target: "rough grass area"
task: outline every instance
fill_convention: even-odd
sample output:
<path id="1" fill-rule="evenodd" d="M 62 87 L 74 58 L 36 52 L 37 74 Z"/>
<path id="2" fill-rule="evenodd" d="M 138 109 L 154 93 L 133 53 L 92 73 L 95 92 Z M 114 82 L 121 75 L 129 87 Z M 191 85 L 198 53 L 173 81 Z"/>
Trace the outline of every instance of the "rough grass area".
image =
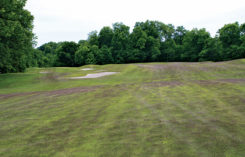
<path id="1" fill-rule="evenodd" d="M 48 156 L 59 157 L 152 157 L 245 157 L 245 59 L 227 62 L 213 63 L 209 62 L 197 63 L 158 63 L 98 66 L 87 66 L 76 68 L 49 68 L 43 69 L 33 68 L 24 73 L 0 75 L 0 157 L 7 157 L 21 156 L 26 157 Z M 93 79 L 71 80 L 66 78 L 86 75 L 92 73 L 97 73 L 101 71 L 120 72 L 114 75 Z M 89 71 L 80 70 L 86 68 L 94 68 Z"/>

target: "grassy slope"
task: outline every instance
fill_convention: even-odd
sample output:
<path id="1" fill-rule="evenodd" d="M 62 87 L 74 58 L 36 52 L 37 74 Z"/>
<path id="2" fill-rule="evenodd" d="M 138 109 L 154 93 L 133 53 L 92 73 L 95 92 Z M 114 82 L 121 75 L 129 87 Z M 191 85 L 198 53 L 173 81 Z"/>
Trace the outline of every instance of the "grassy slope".
<path id="1" fill-rule="evenodd" d="M 227 62 L 217 63 L 166 63 L 93 66 L 83 66 L 96 68 L 93 72 L 100 70 L 119 72 L 119 74 L 95 79 L 74 80 L 58 79 L 71 76 L 82 76 L 92 71 L 82 71 L 78 68 L 29 69 L 25 74 L 8 74 L 0 75 L 0 156 L 31 156 L 47 156 L 112 157 L 116 156 L 125 157 L 147 157 L 151 156 L 184 157 L 244 157 L 245 151 L 245 59 Z M 40 74 L 40 71 L 50 71 L 50 74 Z"/>

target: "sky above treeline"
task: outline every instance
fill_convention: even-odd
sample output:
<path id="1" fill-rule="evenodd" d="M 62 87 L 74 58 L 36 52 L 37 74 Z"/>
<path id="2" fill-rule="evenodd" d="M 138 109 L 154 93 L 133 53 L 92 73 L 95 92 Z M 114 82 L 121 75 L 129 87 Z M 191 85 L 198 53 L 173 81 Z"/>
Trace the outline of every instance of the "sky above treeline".
<path id="1" fill-rule="evenodd" d="M 236 21 L 240 23 L 245 23 L 245 0 L 28 0 L 25 8 L 29 10 L 35 18 L 34 23 L 34 32 L 38 37 L 37 41 L 39 46 L 50 41 L 60 42 L 61 41 L 74 41 L 76 42 L 82 39 L 87 39 L 88 33 L 95 30 L 99 31 L 104 26 L 112 26 L 113 23 L 117 22 L 121 22 L 133 29 L 135 22 L 143 22 L 147 20 L 155 20 L 160 21 L 166 24 L 172 24 L 175 26 L 183 26 L 190 31 L 193 28 L 205 28 L 214 36 L 218 30 L 220 28 L 225 24 L 232 23 Z"/>

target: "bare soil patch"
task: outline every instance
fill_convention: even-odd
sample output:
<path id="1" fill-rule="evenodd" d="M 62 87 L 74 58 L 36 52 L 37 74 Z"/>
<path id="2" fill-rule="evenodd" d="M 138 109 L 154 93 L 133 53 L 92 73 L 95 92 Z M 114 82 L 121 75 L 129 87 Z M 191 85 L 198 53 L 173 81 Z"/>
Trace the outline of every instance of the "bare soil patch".
<path id="1" fill-rule="evenodd" d="M 93 86 L 91 87 L 81 87 L 71 88 L 58 90 L 45 92 L 44 94 L 48 96 L 52 96 L 55 95 L 57 96 L 68 95 L 76 93 L 80 93 L 93 91 L 99 87 L 101 86 Z"/>
<path id="2" fill-rule="evenodd" d="M 143 68 L 147 68 L 153 70 L 176 70 L 189 71 L 193 69 L 185 63 L 175 62 L 176 63 L 162 64 L 152 64 L 154 65 L 146 64 L 135 64 L 138 66 Z"/>
<path id="3" fill-rule="evenodd" d="M 0 94 L 0 99 L 6 99 L 19 96 L 32 96 L 32 95 L 34 96 L 39 95 L 52 96 L 56 96 L 71 95 L 71 94 L 87 92 L 93 91 L 100 87 L 103 87 L 101 86 L 94 86 L 90 87 L 82 87 L 70 88 L 57 90 L 51 91 L 44 91 L 32 92 L 18 93 L 4 94 Z"/>
<path id="4" fill-rule="evenodd" d="M 6 99 L 19 96 L 24 96 L 33 95 L 41 93 L 42 92 L 28 92 L 26 93 L 18 93 L 4 94 L 0 94 L 0 99 L 3 98 L 1 99 Z"/>
<path id="5" fill-rule="evenodd" d="M 213 85 L 222 84 L 222 83 L 216 80 L 195 80 L 194 83 L 197 83 L 199 85 L 203 85 L 204 86 L 209 85 Z"/>
<path id="6" fill-rule="evenodd" d="M 163 81 L 159 82 L 148 82 L 143 84 L 146 86 L 154 87 L 169 86 L 178 86 L 183 85 L 183 83 L 179 81 Z"/>
<path id="7" fill-rule="evenodd" d="M 220 79 L 218 80 L 222 82 L 235 83 L 245 83 L 245 78 L 241 78 L 239 79 Z"/>
<path id="8" fill-rule="evenodd" d="M 199 80 L 193 81 L 196 83 L 202 85 L 215 85 L 229 83 L 245 83 L 245 77 L 243 80 L 243 78 L 241 79 L 224 79 L 210 80 Z"/>

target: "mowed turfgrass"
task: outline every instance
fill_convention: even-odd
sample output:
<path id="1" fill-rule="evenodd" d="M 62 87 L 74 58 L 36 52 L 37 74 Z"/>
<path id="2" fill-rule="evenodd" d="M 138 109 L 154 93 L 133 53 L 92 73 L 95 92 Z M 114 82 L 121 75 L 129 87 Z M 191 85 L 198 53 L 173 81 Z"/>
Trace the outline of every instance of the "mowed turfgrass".
<path id="1" fill-rule="evenodd" d="M 0 74 L 0 157 L 7 157 L 21 156 L 26 157 L 48 156 L 57 157 L 160 157 L 245 157 L 245 59 L 232 61 L 215 63 L 210 62 L 194 63 L 158 63 L 93 66 L 87 66 L 76 68 L 30 68 L 26 73 L 8 74 Z M 70 80 L 69 77 L 85 76 L 90 73 L 96 73 L 101 71 L 120 72 L 114 75 L 93 79 Z M 82 71 L 83 68 L 93 68 L 93 71 Z"/>

